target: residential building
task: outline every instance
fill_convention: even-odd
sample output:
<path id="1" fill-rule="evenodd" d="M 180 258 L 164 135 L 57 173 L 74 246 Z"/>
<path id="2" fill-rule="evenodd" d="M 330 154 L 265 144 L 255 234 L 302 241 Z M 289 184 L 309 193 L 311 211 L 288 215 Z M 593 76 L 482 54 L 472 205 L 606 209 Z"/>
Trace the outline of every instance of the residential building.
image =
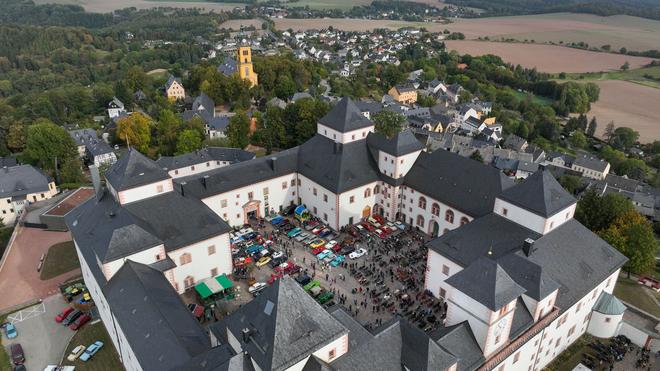
<path id="1" fill-rule="evenodd" d="M 78 152 L 81 159 L 98 167 L 102 165 L 109 165 L 115 163 L 117 159 L 116 155 L 111 147 L 102 139 L 98 138 L 96 130 L 89 128 L 68 131 L 69 134 L 76 143 Z"/>
<path id="2" fill-rule="evenodd" d="M 162 169 L 168 172 L 169 176 L 173 179 L 202 173 L 240 162 L 250 160 L 255 158 L 255 154 L 250 152 L 235 148 L 215 147 L 206 147 L 197 151 L 176 156 L 161 156 L 156 162 Z"/>
<path id="3" fill-rule="evenodd" d="M 113 98 L 108 104 L 107 112 L 110 119 L 117 117 L 123 112 L 126 112 L 124 105 L 117 97 L 113 97 Z"/>
<path id="4" fill-rule="evenodd" d="M 5 225 L 11 225 L 17 220 L 26 206 L 32 203 L 51 198 L 59 192 L 54 181 L 40 170 L 30 165 L 17 165 L 0 168 L 0 217 Z"/>
<path id="5" fill-rule="evenodd" d="M 583 176 L 586 177 L 599 180 L 605 179 L 609 172 L 610 168 L 609 162 L 587 154 L 582 154 L 577 156 L 571 166 L 572 170 L 582 173 Z"/>
<path id="6" fill-rule="evenodd" d="M 181 100 L 185 99 L 185 90 L 183 85 L 181 79 L 170 75 L 165 85 L 165 92 L 167 97 L 171 100 Z"/>
<path id="7" fill-rule="evenodd" d="M 395 101 L 404 104 L 412 104 L 417 102 L 417 90 L 411 85 L 398 85 L 391 88 L 388 92 L 389 95 L 393 97 Z"/>

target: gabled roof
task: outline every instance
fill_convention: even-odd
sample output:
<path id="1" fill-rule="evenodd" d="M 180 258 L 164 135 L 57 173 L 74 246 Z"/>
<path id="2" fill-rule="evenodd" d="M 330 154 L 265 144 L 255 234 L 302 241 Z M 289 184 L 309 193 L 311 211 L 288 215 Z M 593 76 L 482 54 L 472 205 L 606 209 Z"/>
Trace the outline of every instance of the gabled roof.
<path id="1" fill-rule="evenodd" d="M 128 260 L 110 280 L 103 290 L 109 306 L 140 364 L 144 370 L 166 370 L 188 362 L 193 357 L 211 349 L 210 339 L 189 311 L 169 282 L 162 273 L 145 265 Z"/>
<path id="2" fill-rule="evenodd" d="M 389 139 L 379 133 L 370 133 L 367 138 L 368 144 L 393 156 L 401 156 L 412 153 L 417 151 L 421 151 L 424 147 L 417 139 L 410 129 L 405 129 L 394 136 L 393 138 Z"/>
<path id="3" fill-rule="evenodd" d="M 584 154 L 576 157 L 573 163 L 574 165 L 579 166 L 596 171 L 600 172 L 604 172 L 609 164 L 608 162 L 602 159 L 588 155 Z"/>
<path id="4" fill-rule="evenodd" d="M 0 169 L 0 198 L 15 197 L 24 197 L 29 194 L 49 191 L 49 187 L 50 179 L 40 170 L 30 165 L 18 165 Z"/>
<path id="5" fill-rule="evenodd" d="M 165 85 L 165 88 L 166 90 L 170 88 L 174 83 L 175 82 L 182 86 L 182 80 L 179 78 L 172 76 L 174 75 L 169 75 L 169 77 Z"/>
<path id="6" fill-rule="evenodd" d="M 169 179 L 169 175 L 153 161 L 149 159 L 138 151 L 130 147 L 128 152 L 121 157 L 105 174 L 107 180 L 117 192 L 136 187 L 157 182 L 163 180 Z"/>
<path id="7" fill-rule="evenodd" d="M 507 304 L 516 299 L 525 292 L 525 289 L 516 283 L 496 261 L 483 255 L 467 267 L 446 280 L 447 283 L 486 307 L 492 311 L 497 311 Z"/>
<path id="8" fill-rule="evenodd" d="M 260 295 L 227 317 L 222 322 L 241 344 L 243 348 L 262 370 L 284 370 L 294 365 L 329 343 L 348 333 L 348 331 L 309 295 L 302 288 L 293 278 L 284 277 L 262 291 Z M 246 339 L 243 334 L 243 329 L 249 329 L 249 334 Z"/>
<path id="9" fill-rule="evenodd" d="M 428 335 L 443 349 L 451 354 L 458 360 L 458 371 L 470 371 L 475 370 L 482 365 L 485 360 L 481 349 L 474 336 L 468 321 L 463 322 L 449 327 L 441 327 Z"/>
<path id="10" fill-rule="evenodd" d="M 421 152 L 417 160 L 404 179 L 406 185 L 420 192 L 473 217 L 481 216 L 492 212 L 495 198 L 505 189 L 509 188 L 514 183 L 497 169 L 478 162 L 444 150 L 437 150 L 432 153 Z"/>
<path id="11" fill-rule="evenodd" d="M 559 288 L 559 284 L 551 278 L 548 274 L 543 271 L 542 267 L 517 254 L 509 254 L 497 260 L 501 267 L 521 286 L 526 290 L 525 295 L 530 297 L 535 300 L 540 301 Z"/>
<path id="12" fill-rule="evenodd" d="M 217 71 L 222 73 L 226 76 L 230 76 L 238 72 L 237 64 L 236 60 L 232 57 L 226 57 L 222 63 L 218 66 Z"/>
<path id="13" fill-rule="evenodd" d="M 0 157 L 0 168 L 8 167 L 12 167 L 17 165 L 18 163 L 15 157 Z"/>
<path id="14" fill-rule="evenodd" d="M 214 109 L 215 105 L 214 101 L 209 96 L 202 92 L 193 102 L 192 109 L 193 111 L 197 111 L 202 109 L 206 110 L 210 110 L 212 111 Z"/>
<path id="15" fill-rule="evenodd" d="M 111 108 L 117 108 L 124 109 L 124 105 L 116 96 L 108 103 L 108 107 Z"/>
<path id="16" fill-rule="evenodd" d="M 606 315 L 622 315 L 627 308 L 620 300 L 613 295 L 604 291 L 603 291 L 594 305 L 592 310 Z"/>
<path id="17" fill-rule="evenodd" d="M 517 206 L 521 207 L 538 215 L 545 217 L 551 216 L 575 203 L 576 199 L 564 189 L 548 171 L 538 171 L 526 179 L 521 183 L 504 191 L 499 198 Z"/>
<path id="18" fill-rule="evenodd" d="M 360 110 L 350 98 L 344 97 L 323 117 L 319 119 L 319 123 L 330 128 L 338 131 L 344 133 L 368 127 L 375 125 L 362 114 Z"/>
<path id="19" fill-rule="evenodd" d="M 238 148 L 218 147 L 207 147 L 197 151 L 191 152 L 177 156 L 164 156 L 155 161 L 160 167 L 167 171 L 178 169 L 198 164 L 203 164 L 209 161 L 222 161 L 231 163 L 235 163 L 249 160 L 255 158 L 255 154 Z"/>

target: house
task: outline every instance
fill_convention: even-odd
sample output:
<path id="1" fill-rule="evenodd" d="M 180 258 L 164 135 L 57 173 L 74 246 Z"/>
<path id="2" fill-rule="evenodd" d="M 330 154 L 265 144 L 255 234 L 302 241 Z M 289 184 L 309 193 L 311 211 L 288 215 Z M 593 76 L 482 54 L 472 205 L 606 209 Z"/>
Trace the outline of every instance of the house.
<path id="1" fill-rule="evenodd" d="M 561 167 L 565 167 L 571 169 L 572 165 L 576 158 L 573 156 L 569 155 L 559 152 L 552 152 L 548 154 L 546 159 L 546 163 Z"/>
<path id="2" fill-rule="evenodd" d="M 181 79 L 177 78 L 172 75 L 170 75 L 165 85 L 165 92 L 168 99 L 173 100 L 181 100 L 185 99 L 185 90 L 182 83 Z"/>
<path id="3" fill-rule="evenodd" d="M 226 57 L 221 64 L 217 67 L 217 71 L 228 77 L 238 74 L 239 77 L 250 82 L 251 86 L 256 86 L 258 83 L 258 75 L 253 71 L 252 56 L 252 49 L 250 45 L 243 43 L 235 51 L 235 58 L 230 56 Z"/>
<path id="4" fill-rule="evenodd" d="M 402 104 L 412 104 L 417 102 L 417 90 L 413 86 L 409 85 L 398 85 L 391 88 L 388 92 L 389 95 L 393 97 L 394 100 Z"/>
<path id="5" fill-rule="evenodd" d="M 608 175 L 610 168 L 609 162 L 587 154 L 577 155 L 571 166 L 572 170 L 579 172 L 585 177 L 596 179 L 604 179 Z"/>
<path id="6" fill-rule="evenodd" d="M 269 106 L 277 107 L 281 109 L 285 109 L 287 105 L 287 103 L 283 100 L 277 97 L 275 97 L 273 98 L 267 102 L 267 106 L 271 107 Z"/>
<path id="7" fill-rule="evenodd" d="M 117 97 L 113 97 L 113 99 L 108 103 L 107 112 L 109 118 L 111 119 L 119 116 L 122 112 L 126 112 L 124 105 Z"/>
<path id="8" fill-rule="evenodd" d="M 215 104 L 213 100 L 206 94 L 202 92 L 199 96 L 194 99 L 192 106 L 192 111 L 205 111 L 209 112 L 214 117 L 216 113 L 215 108 Z"/>
<path id="9" fill-rule="evenodd" d="M 528 144 L 527 140 L 518 136 L 514 134 L 510 134 L 505 140 L 502 147 L 506 148 L 511 149 L 518 152 L 525 151 L 528 146 Z"/>
<path id="10" fill-rule="evenodd" d="M 441 81 L 436 78 L 427 84 L 427 91 L 428 91 L 432 94 L 439 94 L 437 93 L 443 94 L 447 92 L 447 86 Z"/>
<path id="11" fill-rule="evenodd" d="M 515 175 L 515 178 L 520 179 L 525 179 L 539 170 L 539 164 L 535 162 L 523 161 L 519 161 Z"/>
<path id="12" fill-rule="evenodd" d="M 255 158 L 255 154 L 250 152 L 235 148 L 215 147 L 206 147 L 197 151 L 176 156 L 161 156 L 156 162 L 163 170 L 167 171 L 170 177 L 174 179 L 177 178 L 201 173 L 240 162 L 250 160 Z"/>
<path id="13" fill-rule="evenodd" d="M 98 167 L 104 165 L 110 165 L 117 161 L 116 155 L 111 147 L 102 139 L 98 138 L 96 130 L 89 128 L 68 131 L 69 134 L 76 143 L 79 157 L 89 163 L 93 164 Z M 118 116 L 114 116 L 117 118 L 122 117 L 123 112 Z"/>
<path id="14" fill-rule="evenodd" d="M 12 167 L 18 165 L 16 158 L 12 157 L 0 157 L 0 169 L 3 168 Z"/>
<path id="15" fill-rule="evenodd" d="M 20 216 L 24 208 L 28 205 L 32 203 L 51 198 L 59 192 L 54 181 L 40 170 L 30 165 L 15 165 L 0 168 L 0 217 L 5 225 L 12 225 Z"/>

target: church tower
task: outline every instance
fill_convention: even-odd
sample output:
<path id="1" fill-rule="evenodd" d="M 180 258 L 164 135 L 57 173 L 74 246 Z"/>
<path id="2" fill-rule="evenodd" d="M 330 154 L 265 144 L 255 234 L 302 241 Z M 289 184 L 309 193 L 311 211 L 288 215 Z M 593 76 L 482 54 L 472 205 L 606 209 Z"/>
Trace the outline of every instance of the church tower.
<path id="1" fill-rule="evenodd" d="M 246 44 L 241 44 L 238 49 L 238 71 L 241 78 L 245 80 L 249 80 L 252 86 L 256 86 L 258 83 L 258 75 L 254 72 L 253 68 L 251 50 L 250 46 Z"/>

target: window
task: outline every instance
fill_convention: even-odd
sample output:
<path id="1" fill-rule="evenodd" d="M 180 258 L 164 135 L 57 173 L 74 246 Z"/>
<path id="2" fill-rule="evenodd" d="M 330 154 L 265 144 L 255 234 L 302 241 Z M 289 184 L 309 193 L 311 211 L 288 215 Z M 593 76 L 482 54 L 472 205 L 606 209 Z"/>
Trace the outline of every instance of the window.
<path id="1" fill-rule="evenodd" d="M 287 182 L 285 181 L 286 182 L 282 182 L 282 189 L 287 189 Z"/>
<path id="2" fill-rule="evenodd" d="M 195 170 L 195 166 L 191 166 L 191 170 L 194 171 Z"/>
<path id="3" fill-rule="evenodd" d="M 324 213 L 323 218 L 326 222 L 328 219 L 327 213 Z"/>
<path id="4" fill-rule="evenodd" d="M 499 315 L 501 316 L 505 314 L 507 312 L 508 306 L 509 305 L 504 305 L 499 311 Z"/>
<path id="5" fill-rule="evenodd" d="M 354 196 L 350 196 L 349 199 L 349 203 L 352 203 L 350 204 L 354 203 L 354 201 L 355 197 Z"/>
<path id="6" fill-rule="evenodd" d="M 157 185 L 156 189 L 157 193 L 162 193 L 164 189 L 163 190 L 163 185 Z"/>
<path id="7" fill-rule="evenodd" d="M 363 132 L 362 135 L 362 137 L 365 137 L 366 136 L 366 132 Z"/>
<path id="8" fill-rule="evenodd" d="M 186 289 L 191 287 L 194 286 L 195 282 L 194 277 L 191 276 L 187 276 L 184 280 L 184 286 Z"/>
<path id="9" fill-rule="evenodd" d="M 424 217 L 422 215 L 418 215 L 417 218 L 417 226 L 423 227 L 425 223 Z"/>
<path id="10" fill-rule="evenodd" d="M 295 186 L 295 179 L 292 179 L 290 183 L 291 188 L 292 187 Z"/>
<path id="11" fill-rule="evenodd" d="M 467 217 L 461 217 L 460 222 L 460 224 L 461 226 L 467 224 L 469 221 Z"/>
<path id="12" fill-rule="evenodd" d="M 448 266 L 444 265 L 442 267 L 442 273 L 447 276 L 449 275 L 450 270 Z"/>
<path id="13" fill-rule="evenodd" d="M 611 277 L 607 280 L 606 287 L 609 287 L 611 283 L 612 278 Z"/>
<path id="14" fill-rule="evenodd" d="M 495 339 L 495 344 L 498 344 L 500 341 L 500 335 L 497 335 Z"/>
<path id="15" fill-rule="evenodd" d="M 439 296 L 443 298 L 445 298 L 446 294 L 446 290 L 442 288 L 440 288 Z"/>
<path id="16" fill-rule="evenodd" d="M 376 194 L 380 192 L 380 188 L 379 185 L 376 185 L 374 188 L 374 189 L 373 193 Z"/>
<path id="17" fill-rule="evenodd" d="M 505 208 L 502 208 L 502 215 L 507 216 L 508 212 L 509 211 Z"/>
<path id="18" fill-rule="evenodd" d="M 424 197 L 420 197 L 418 203 L 419 208 L 420 208 L 425 210 L 426 206 L 426 199 Z"/>
<path id="19" fill-rule="evenodd" d="M 365 189 L 364 193 L 364 197 L 366 198 L 371 196 L 371 190 L 372 189 L 369 188 Z"/>
<path id="20" fill-rule="evenodd" d="M 353 217 L 349 217 L 349 223 L 347 224 L 352 225 L 354 220 L 354 219 Z"/>
<path id="21" fill-rule="evenodd" d="M 515 363 L 519 360 L 520 356 L 520 352 L 517 352 L 514 356 L 513 363 Z"/>
<path id="22" fill-rule="evenodd" d="M 574 325 L 569 329 L 568 336 L 570 336 L 575 332 L 575 328 L 576 326 Z"/>
<path id="23" fill-rule="evenodd" d="M 218 275 L 218 268 L 212 268 L 210 272 L 211 273 L 211 277 L 214 277 Z"/>
<path id="24" fill-rule="evenodd" d="M 578 303 L 577 310 L 576 308 L 576 313 L 580 311 L 582 304 L 582 302 Z"/>
<path id="25" fill-rule="evenodd" d="M 208 255 L 212 255 L 216 253 L 216 249 L 215 245 L 211 245 L 209 246 L 208 247 Z"/>
<path id="26" fill-rule="evenodd" d="M 191 261 L 191 256 L 189 253 L 185 253 L 180 256 L 180 265 L 184 265 L 190 263 Z"/>
<path id="27" fill-rule="evenodd" d="M 316 216 L 317 212 L 317 209 L 314 205 L 313 210 L 313 212 Z"/>
<path id="28" fill-rule="evenodd" d="M 240 194 L 236 194 L 236 197 L 237 199 L 240 198 Z"/>
<path id="29" fill-rule="evenodd" d="M 556 348 L 560 345 L 561 341 L 561 338 L 558 338 L 555 343 L 555 348 Z"/>
<path id="30" fill-rule="evenodd" d="M 355 140 L 355 135 L 353 134 L 351 138 L 353 140 Z"/>
<path id="31" fill-rule="evenodd" d="M 227 206 L 227 201 L 228 200 L 224 199 L 222 200 L 221 201 L 221 208 L 226 208 Z"/>
<path id="32" fill-rule="evenodd" d="M 445 216 L 445 220 L 450 223 L 453 223 L 454 219 L 454 215 L 453 211 L 449 210 L 447 210 Z"/>
<path id="33" fill-rule="evenodd" d="M 249 200 L 252 200 L 253 198 L 253 192 L 248 192 L 247 196 Z"/>
<path id="34" fill-rule="evenodd" d="M 328 202 L 328 198 L 327 194 L 324 194 L 323 196 L 323 200 L 324 202 Z"/>
<path id="35" fill-rule="evenodd" d="M 438 216 L 439 216 L 440 211 L 440 207 L 439 204 L 433 202 L 431 211 L 433 215 Z"/>
<path id="36" fill-rule="evenodd" d="M 335 358 L 336 356 L 336 348 L 335 350 L 334 348 L 329 351 L 328 356 L 329 360 L 331 360 Z"/>
<path id="37" fill-rule="evenodd" d="M 266 196 L 269 194 L 269 190 L 268 187 L 264 187 L 262 191 L 264 196 Z"/>
<path id="38" fill-rule="evenodd" d="M 299 179 L 297 179 L 297 185 L 300 186 L 301 184 L 301 180 Z"/>
<path id="39" fill-rule="evenodd" d="M 317 194 L 317 189 L 315 188 L 313 188 L 313 195 L 316 196 Z"/>
<path id="40" fill-rule="evenodd" d="M 505 365 L 501 365 L 498 369 L 498 371 L 504 371 Z"/>
<path id="41" fill-rule="evenodd" d="M 611 322 L 611 318 L 610 317 L 606 317 L 605 319 L 605 323 L 610 323 Z"/>
<path id="42" fill-rule="evenodd" d="M 210 167 L 210 162 L 206 162 L 206 166 L 209 167 Z"/>
<path id="43" fill-rule="evenodd" d="M 177 175 L 178 175 L 179 171 L 178 170 L 174 170 L 174 174 Z"/>

